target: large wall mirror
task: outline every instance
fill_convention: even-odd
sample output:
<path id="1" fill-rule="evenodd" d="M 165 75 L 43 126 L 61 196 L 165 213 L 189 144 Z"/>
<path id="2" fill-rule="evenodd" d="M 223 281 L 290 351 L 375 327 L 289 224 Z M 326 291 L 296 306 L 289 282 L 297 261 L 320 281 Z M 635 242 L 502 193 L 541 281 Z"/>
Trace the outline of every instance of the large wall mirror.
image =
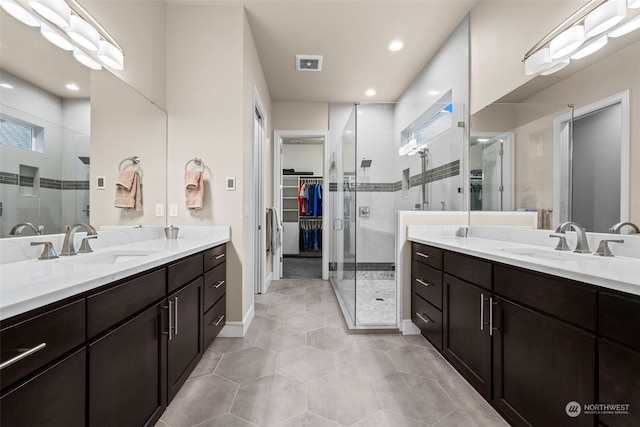
<path id="1" fill-rule="evenodd" d="M 0 8 L 0 237 L 63 233 L 67 225 L 84 222 L 98 227 L 104 225 L 165 225 L 164 213 L 157 216 L 156 205 L 166 202 L 166 113 L 107 70 L 92 71 L 77 62 L 70 53 L 55 47 L 39 34 L 39 29 L 25 26 Z M 142 211 L 128 211 L 114 207 L 116 179 L 123 159 L 134 156 L 140 158 L 144 202 Z M 103 177 L 104 190 L 98 187 L 98 177 Z"/>
<path id="2" fill-rule="evenodd" d="M 616 39 L 611 38 L 607 46 L 589 57 L 574 61 L 563 70 L 548 76 L 538 76 L 503 98 L 472 115 L 469 154 L 471 221 L 473 225 L 473 211 L 537 211 L 539 228 L 551 229 L 568 220 L 576 221 L 588 231 L 607 232 L 610 227 L 621 221 L 640 222 L 640 203 L 638 182 L 640 135 L 638 121 L 631 118 L 630 111 L 640 111 L 640 30 Z"/>

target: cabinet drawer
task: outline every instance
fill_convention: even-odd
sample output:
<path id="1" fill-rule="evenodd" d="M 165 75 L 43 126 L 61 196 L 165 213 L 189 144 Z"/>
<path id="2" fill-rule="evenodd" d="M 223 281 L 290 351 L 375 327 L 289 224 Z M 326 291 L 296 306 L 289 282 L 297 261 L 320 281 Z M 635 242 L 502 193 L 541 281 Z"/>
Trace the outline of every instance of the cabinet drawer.
<path id="1" fill-rule="evenodd" d="M 429 265 L 430 266 L 437 269 L 442 269 L 443 257 L 443 250 L 429 246 L 417 243 L 412 243 L 412 260 Z"/>
<path id="2" fill-rule="evenodd" d="M 226 318 L 226 296 L 223 296 L 204 316 L 204 350 L 206 350 L 221 330 L 225 324 Z"/>
<path id="3" fill-rule="evenodd" d="M 548 314 L 559 319 L 563 320 L 590 331 L 596 331 L 596 321 L 597 301 L 595 289 L 591 289 L 584 286 L 564 279 L 500 265 L 494 265 L 494 291 L 502 296 Z"/>
<path id="4" fill-rule="evenodd" d="M 429 266 L 412 260 L 412 286 L 412 290 L 439 309 L 442 310 L 442 272 Z"/>
<path id="5" fill-rule="evenodd" d="M 165 269 L 156 271 L 126 282 L 87 298 L 87 334 L 89 339 L 101 332 L 134 314 L 164 297 L 166 289 L 166 282 Z"/>
<path id="6" fill-rule="evenodd" d="M 492 263 L 472 257 L 452 252 L 445 252 L 444 257 L 444 272 L 457 277 L 470 283 L 484 288 L 488 290 L 492 290 Z"/>
<path id="7" fill-rule="evenodd" d="M 601 292 L 599 306 L 599 335 L 617 341 L 634 349 L 640 352 L 640 298 L 629 295 L 621 295 L 605 292 Z"/>
<path id="8" fill-rule="evenodd" d="M 31 349 L 42 347 L 20 360 L 3 368 L 0 372 L 0 383 L 3 388 L 50 362 L 66 352 L 83 343 L 86 337 L 85 318 L 85 300 L 82 299 L 3 329 L 0 332 L 0 339 L 1 361 L 5 363 Z"/>
<path id="9" fill-rule="evenodd" d="M 204 271 L 207 271 L 226 261 L 226 246 L 225 244 L 204 251 Z"/>
<path id="10" fill-rule="evenodd" d="M 203 253 L 199 253 L 172 264 L 167 267 L 168 287 L 168 293 L 169 293 L 188 283 L 203 273 Z"/>
<path id="11" fill-rule="evenodd" d="M 204 280 L 204 310 L 206 311 L 226 293 L 226 262 L 217 266 L 212 270 L 205 273 Z"/>
<path id="12" fill-rule="evenodd" d="M 412 304 L 411 317 L 414 324 L 420 328 L 421 332 L 438 350 L 442 351 L 442 312 L 430 304 L 413 291 L 412 296 Z"/>

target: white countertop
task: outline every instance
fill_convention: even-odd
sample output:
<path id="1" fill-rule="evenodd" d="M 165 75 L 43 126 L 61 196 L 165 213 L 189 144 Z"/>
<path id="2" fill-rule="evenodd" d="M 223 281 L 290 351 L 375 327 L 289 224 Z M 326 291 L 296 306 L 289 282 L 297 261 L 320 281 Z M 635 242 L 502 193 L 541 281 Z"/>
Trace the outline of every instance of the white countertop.
<path id="1" fill-rule="evenodd" d="M 98 241 L 102 232 L 98 233 L 99 238 L 91 241 L 94 251 L 90 254 L 81 254 L 49 260 L 32 259 L 0 265 L 0 320 L 5 319 L 45 305 L 154 268 L 184 257 L 230 241 L 230 227 L 205 227 L 197 232 L 182 231 L 176 240 L 168 240 L 164 237 L 148 239 L 135 242 L 96 248 L 101 245 L 93 243 Z M 91 262 L 91 260 L 108 259 L 110 255 L 124 255 L 123 261 L 111 263 L 107 262 Z"/>
<path id="2" fill-rule="evenodd" d="M 427 227 L 408 226 L 408 240 L 497 262 L 527 269 L 633 294 L 640 296 L 640 259 L 636 258 L 619 256 L 611 257 L 601 257 L 590 254 L 558 253 L 552 249 L 557 241 L 548 237 L 549 231 L 544 232 L 550 245 L 546 246 L 535 245 L 520 242 L 470 236 L 465 238 L 435 233 Z M 640 236 L 616 236 L 616 238 L 631 239 L 640 239 Z M 557 257 L 565 256 L 572 259 L 553 259 Z M 543 257 L 528 256 L 530 253 L 538 254 Z M 610 244 L 613 251 L 616 244 Z"/>

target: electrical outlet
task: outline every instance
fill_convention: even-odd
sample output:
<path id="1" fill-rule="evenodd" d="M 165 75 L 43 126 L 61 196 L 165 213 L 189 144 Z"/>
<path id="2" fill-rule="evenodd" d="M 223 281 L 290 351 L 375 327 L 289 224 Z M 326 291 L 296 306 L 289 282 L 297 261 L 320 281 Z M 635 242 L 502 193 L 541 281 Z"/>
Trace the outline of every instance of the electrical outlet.
<path id="1" fill-rule="evenodd" d="M 443 227 L 442 232 L 443 235 L 455 235 L 457 227 Z"/>
<path id="2" fill-rule="evenodd" d="M 177 204 L 170 204 L 170 214 L 168 214 L 172 217 L 174 217 L 178 216 L 178 208 Z"/>
<path id="3" fill-rule="evenodd" d="M 164 216 L 164 205 L 161 203 L 155 205 L 155 210 L 156 216 L 160 217 Z"/>

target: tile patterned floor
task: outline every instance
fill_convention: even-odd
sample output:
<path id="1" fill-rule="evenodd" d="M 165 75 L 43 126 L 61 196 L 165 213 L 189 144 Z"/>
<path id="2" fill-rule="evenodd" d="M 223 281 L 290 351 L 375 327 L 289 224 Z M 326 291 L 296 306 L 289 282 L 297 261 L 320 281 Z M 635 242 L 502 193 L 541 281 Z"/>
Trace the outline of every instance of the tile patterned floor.
<path id="1" fill-rule="evenodd" d="M 330 427 L 346 426 L 367 427 L 460 427 L 464 426 L 491 427 L 508 425 L 463 379 L 421 335 L 348 335 L 330 283 L 317 279 L 291 279 L 274 282 L 266 294 L 255 296 L 256 314 L 245 338 L 217 338 L 192 374 L 156 425 L 162 427 Z"/>

